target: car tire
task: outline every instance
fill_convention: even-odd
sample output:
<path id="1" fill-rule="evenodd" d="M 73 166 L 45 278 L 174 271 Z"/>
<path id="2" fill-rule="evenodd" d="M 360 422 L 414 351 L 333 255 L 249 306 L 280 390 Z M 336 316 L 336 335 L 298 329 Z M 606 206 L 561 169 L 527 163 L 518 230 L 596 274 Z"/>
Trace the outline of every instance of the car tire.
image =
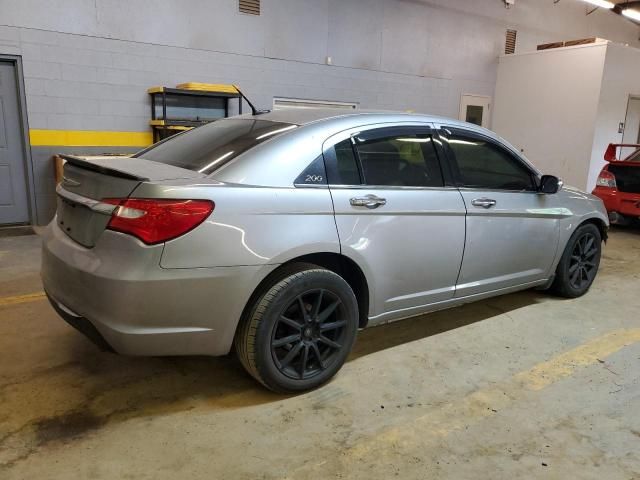
<path id="1" fill-rule="evenodd" d="M 270 281 L 253 300 L 240 324 L 234 341 L 237 354 L 245 369 L 256 379 L 269 389 L 279 393 L 293 393 L 316 388 L 331 379 L 343 365 L 354 343 L 358 327 L 358 307 L 356 298 L 349 284 L 336 273 L 311 264 L 297 264 L 288 267 Z"/>
<path id="2" fill-rule="evenodd" d="M 602 237 L 600 231 L 596 225 L 588 223 L 577 228 L 568 241 L 560 261 L 557 267 L 554 281 L 551 287 L 551 291 L 566 298 L 575 298 L 584 295 L 590 288 L 595 278 L 600 264 Z"/>

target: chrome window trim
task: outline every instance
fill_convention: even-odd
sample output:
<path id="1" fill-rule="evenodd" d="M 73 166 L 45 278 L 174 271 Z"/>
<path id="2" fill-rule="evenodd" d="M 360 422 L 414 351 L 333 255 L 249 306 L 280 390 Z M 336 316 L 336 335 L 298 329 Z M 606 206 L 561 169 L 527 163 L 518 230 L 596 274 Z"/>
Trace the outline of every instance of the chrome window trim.
<path id="1" fill-rule="evenodd" d="M 459 191 L 474 192 L 483 192 L 506 193 L 515 193 L 534 194 L 538 195 L 542 192 L 530 190 L 515 190 L 499 189 L 495 189 L 472 187 L 462 187 L 462 186 L 457 188 Z"/>
<path id="2" fill-rule="evenodd" d="M 293 184 L 295 188 L 329 188 L 329 185 L 325 183 L 319 184 L 305 184 L 295 183 Z"/>
<path id="3" fill-rule="evenodd" d="M 420 186 L 397 186 L 375 185 L 340 185 L 330 184 L 327 186 L 331 189 L 339 189 L 343 190 L 348 189 L 371 190 L 414 190 L 421 191 L 425 190 L 442 191 L 459 190 L 455 187 L 449 186 L 436 187 Z"/>

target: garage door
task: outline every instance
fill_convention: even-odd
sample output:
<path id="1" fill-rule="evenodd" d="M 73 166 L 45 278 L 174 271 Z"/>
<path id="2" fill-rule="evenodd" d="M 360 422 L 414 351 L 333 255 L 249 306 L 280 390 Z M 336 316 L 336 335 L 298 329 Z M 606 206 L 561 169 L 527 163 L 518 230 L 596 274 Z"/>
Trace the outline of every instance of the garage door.
<path id="1" fill-rule="evenodd" d="M 24 155 L 23 151 L 15 67 L 13 63 L 0 61 L 0 225 L 7 224 L 27 223 L 29 219 L 25 171 Z"/>

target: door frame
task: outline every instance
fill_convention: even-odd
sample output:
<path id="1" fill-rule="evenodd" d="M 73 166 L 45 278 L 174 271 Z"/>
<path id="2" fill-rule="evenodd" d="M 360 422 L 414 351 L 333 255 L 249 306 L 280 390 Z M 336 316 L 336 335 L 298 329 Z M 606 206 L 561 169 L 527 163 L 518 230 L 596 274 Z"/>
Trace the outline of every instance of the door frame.
<path id="1" fill-rule="evenodd" d="M 481 126 L 484 128 L 490 128 L 491 116 L 492 97 L 485 95 L 462 93 L 460 97 L 459 112 L 458 119 L 462 121 L 466 121 L 466 112 L 465 105 L 476 105 L 484 107 L 486 106 L 486 111 L 483 116 L 483 120 L 487 120 Z M 465 98 L 474 98 L 481 99 L 482 103 L 478 102 L 477 104 L 473 103 L 465 102 Z"/>
<path id="2" fill-rule="evenodd" d="M 640 101 L 640 95 L 632 93 L 628 95 L 625 110 L 625 114 L 622 132 L 620 141 L 623 143 L 628 143 L 633 144 L 640 143 L 640 131 L 636 133 L 636 137 L 633 142 L 627 142 L 625 139 L 625 135 L 627 134 L 627 130 L 629 117 L 629 109 L 633 100 Z M 624 147 L 620 149 L 619 158 L 622 159 L 631 154 L 636 149 Z"/>
<path id="3" fill-rule="evenodd" d="M 36 224 L 36 212 L 35 185 L 33 167 L 29 137 L 29 130 L 26 103 L 26 98 L 22 60 L 22 56 L 5 54 L 0 53 L 0 61 L 12 64 L 14 67 L 17 90 L 18 111 L 19 109 L 22 149 L 26 176 L 25 183 L 27 198 L 29 222 L 32 225 Z"/>

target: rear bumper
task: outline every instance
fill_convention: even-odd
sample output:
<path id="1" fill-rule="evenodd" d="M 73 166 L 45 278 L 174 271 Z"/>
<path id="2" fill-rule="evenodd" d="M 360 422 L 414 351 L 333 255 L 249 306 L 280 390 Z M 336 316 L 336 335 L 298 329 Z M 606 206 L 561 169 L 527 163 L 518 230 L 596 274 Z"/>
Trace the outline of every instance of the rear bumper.
<path id="1" fill-rule="evenodd" d="M 602 200 L 608 212 L 616 212 L 623 215 L 633 217 L 640 217 L 640 194 L 621 192 L 612 188 L 608 188 L 596 187 L 593 194 Z"/>
<path id="2" fill-rule="evenodd" d="M 47 294 L 47 297 L 50 303 L 58 315 L 70 325 L 84 335 L 103 351 L 113 352 L 114 350 L 90 321 L 85 318 L 75 314 Z"/>
<path id="3" fill-rule="evenodd" d="M 45 289 L 58 313 L 73 326 L 103 347 L 110 347 L 118 353 L 132 355 L 223 355 L 229 352 L 241 313 L 253 290 L 272 267 L 249 266 L 210 268 L 166 269 L 159 266 L 163 245 L 145 246 L 133 237 L 105 230 L 94 248 L 87 249 L 74 242 L 61 231 L 54 220 L 47 228 L 43 237 L 42 278 Z"/>

